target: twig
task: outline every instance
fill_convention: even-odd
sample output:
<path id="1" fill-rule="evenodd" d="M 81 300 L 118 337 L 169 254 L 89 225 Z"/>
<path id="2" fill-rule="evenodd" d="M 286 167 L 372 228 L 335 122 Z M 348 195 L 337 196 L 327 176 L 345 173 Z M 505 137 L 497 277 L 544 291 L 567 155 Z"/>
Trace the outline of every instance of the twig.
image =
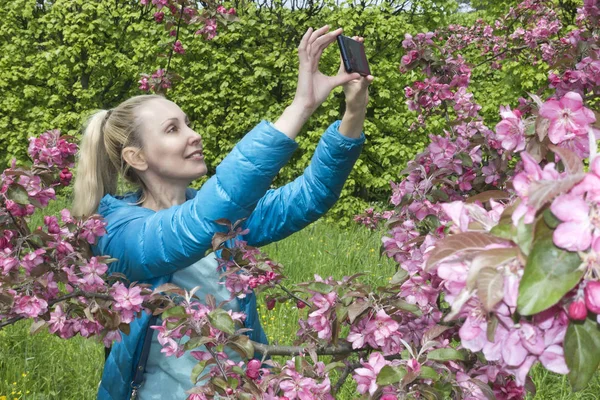
<path id="1" fill-rule="evenodd" d="M 211 348 L 207 347 L 206 346 L 207 349 L 213 357 L 225 381 L 227 381 L 228 380 L 227 375 L 225 372 L 221 363 L 214 351 Z"/>
<path id="2" fill-rule="evenodd" d="M 310 307 L 311 305 L 310 303 L 292 293 L 290 290 L 283 286 L 284 285 L 279 284 L 278 286 L 285 292 L 290 296 L 298 301 L 299 301 Z"/>
<path id="3" fill-rule="evenodd" d="M 357 368 L 361 367 L 363 365 L 359 363 L 355 363 L 353 364 L 347 364 L 341 376 L 337 381 L 333 388 L 332 387 L 331 393 L 334 397 L 339 391 L 345 382 L 350 373 Z"/>
<path id="4" fill-rule="evenodd" d="M 182 20 L 185 7 L 185 4 L 182 0 L 182 3 L 180 15 L 178 21 L 175 39 L 174 43 L 176 43 L 178 39 L 181 26 L 181 20 Z M 167 64 L 164 75 L 165 77 L 169 71 L 171 60 L 174 53 L 174 48 L 172 45 L 171 48 Z M 161 80 L 162 82 L 162 77 Z"/>
<path id="5" fill-rule="evenodd" d="M 530 47 L 525 45 L 525 46 L 518 47 L 513 49 L 506 49 L 497 54 L 496 54 L 477 64 L 473 69 L 474 69 L 495 59 L 504 54 L 508 52 L 515 52 L 529 48 Z M 543 43 L 545 42 L 541 42 L 539 43 Z"/>

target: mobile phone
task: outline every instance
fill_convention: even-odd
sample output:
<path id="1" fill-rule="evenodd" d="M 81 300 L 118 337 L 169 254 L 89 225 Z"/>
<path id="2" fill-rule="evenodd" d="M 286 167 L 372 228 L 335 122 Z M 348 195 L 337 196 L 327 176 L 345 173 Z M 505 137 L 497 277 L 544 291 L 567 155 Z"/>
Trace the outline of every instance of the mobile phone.
<path id="1" fill-rule="evenodd" d="M 348 73 L 352 73 L 356 72 L 363 76 L 371 75 L 365 52 L 363 43 L 357 41 L 343 35 L 339 35 L 337 38 L 337 42 L 339 46 L 345 69 Z"/>

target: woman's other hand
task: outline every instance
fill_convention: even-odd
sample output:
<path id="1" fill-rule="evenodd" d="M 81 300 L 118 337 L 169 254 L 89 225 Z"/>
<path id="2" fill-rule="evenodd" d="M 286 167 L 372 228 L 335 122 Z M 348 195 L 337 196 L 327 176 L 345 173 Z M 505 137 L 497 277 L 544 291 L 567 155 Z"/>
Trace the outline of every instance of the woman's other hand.
<path id="1" fill-rule="evenodd" d="M 362 113 L 366 113 L 366 109 L 369 99 L 368 88 L 374 79 L 373 75 L 363 76 L 359 76 L 355 79 L 353 79 L 343 84 L 343 88 L 345 96 L 346 108 L 346 112 L 350 112 L 355 114 Z M 342 74 L 345 70 L 342 59 L 340 65 L 338 75 Z M 364 38 L 355 36 L 353 39 L 362 43 L 364 42 Z"/>
<path id="2" fill-rule="evenodd" d="M 354 138 L 358 138 L 363 129 L 367 106 L 369 98 L 368 89 L 374 78 L 371 74 L 367 76 L 360 76 L 345 83 L 343 86 L 345 96 L 346 106 L 345 113 L 339 128 L 340 133 L 346 136 Z M 338 75 L 346 70 L 340 56 L 340 66 Z M 352 38 L 360 42 L 364 42 L 364 38 L 356 36 Z"/>
<path id="3" fill-rule="evenodd" d="M 295 138 L 302 126 L 314 112 L 327 98 L 333 89 L 361 77 L 358 73 L 349 74 L 342 69 L 334 76 L 327 76 L 319 71 L 319 62 L 323 52 L 342 32 L 341 27 L 329 33 L 329 26 L 326 25 L 314 31 L 311 27 L 305 33 L 298 48 L 299 66 L 299 71 L 297 87 L 293 102 L 282 114 L 278 120 L 274 123 L 275 127 L 291 138 Z"/>

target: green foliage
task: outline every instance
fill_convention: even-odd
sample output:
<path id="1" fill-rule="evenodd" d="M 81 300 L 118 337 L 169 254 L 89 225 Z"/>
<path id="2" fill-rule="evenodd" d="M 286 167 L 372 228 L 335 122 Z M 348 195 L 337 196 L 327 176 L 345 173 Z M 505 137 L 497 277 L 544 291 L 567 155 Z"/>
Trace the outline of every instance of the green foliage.
<path id="1" fill-rule="evenodd" d="M 373 203 L 388 203 L 390 180 L 397 180 L 406 163 L 426 146 L 429 134 L 442 134 L 446 120 L 431 121 L 426 129 L 408 130 L 417 115 L 406 108 L 403 88 L 420 78 L 418 73 L 400 75 L 398 70 L 405 33 L 427 32 L 452 23 L 472 24 L 479 17 L 492 18 L 497 11 L 482 10 L 472 13 L 457 13 L 457 1 L 420 0 L 413 2 L 388 2 L 379 5 L 351 2 L 339 6 L 328 0 L 298 10 L 275 2 L 269 7 L 247 2 L 235 4 L 241 19 L 211 41 L 205 41 L 184 27 L 180 33 L 187 54 L 172 58 L 171 68 L 183 78 L 167 96 L 182 107 L 203 137 L 210 173 L 240 138 L 262 119 L 275 120 L 293 98 L 297 74 L 296 48 L 305 28 L 326 25 L 343 27 L 346 35 L 364 35 L 367 54 L 375 79 L 371 89 L 365 132 L 367 139 L 363 151 L 344 188 L 341 201 L 337 202 L 329 216 L 347 225 L 351 216 Z M 95 109 L 112 107 L 139 92 L 137 81 L 140 73 L 166 67 L 167 58 L 156 58 L 169 39 L 161 26 L 152 20 L 153 9 L 145 9 L 135 0 L 60 0 L 53 2 L 38 0 L 15 0 L 0 3 L 0 51 L 11 56 L 0 59 L 0 148 L 5 149 L 0 155 L 0 167 L 5 167 L 13 156 L 22 161 L 26 159 L 27 137 L 56 127 L 69 134 L 77 134 L 88 115 Z M 515 105 L 518 98 L 545 82 L 547 70 L 522 58 L 496 71 L 483 64 L 473 69 L 472 87 L 475 97 L 483 106 L 482 113 L 488 126 L 493 127 L 498 120 L 498 106 Z M 343 92 L 339 88 L 312 117 L 298 138 L 299 149 L 273 183 L 278 187 L 298 177 L 308 164 L 320 137 L 329 124 L 342 117 L 344 110 Z M 322 71 L 333 74 L 339 68 L 339 54 L 334 44 L 323 56 Z M 483 61 L 465 49 L 465 57 L 475 65 Z"/>
<path id="2" fill-rule="evenodd" d="M 0 154 L 0 166 L 6 166 L 13 156 L 22 161 L 26 158 L 27 138 L 49 129 L 58 128 L 69 134 L 76 134 L 87 116 L 94 109 L 111 107 L 136 93 L 135 79 L 138 74 L 151 66 L 157 51 L 156 44 L 158 40 L 157 32 L 160 28 L 151 23 L 151 16 L 148 12 L 144 13 L 137 0 L 106 1 L 59 0 L 54 2 L 30 0 L 16 0 L 0 3 L 0 13 L 4 16 L 0 21 L 0 52 L 10 57 L 3 57 L 0 61 L 0 110 L 0 147 L 6 151 Z"/>
<path id="3" fill-rule="evenodd" d="M 586 388 L 588 384 L 596 372 L 600 363 L 600 354 L 598 350 L 600 347 L 600 333 L 597 322 L 588 318 L 582 322 L 571 321 L 567 330 L 564 341 L 565 360 L 569 369 L 569 380 L 574 391 L 578 391 Z"/>
<path id="4" fill-rule="evenodd" d="M 523 315 L 532 315 L 545 310 L 556 304 L 562 297 L 579 283 L 583 275 L 583 271 L 579 268 L 581 264 L 581 260 L 577 253 L 563 250 L 554 245 L 551 232 L 537 239 L 534 243 L 528 258 L 523 277 L 519 286 L 518 311 Z"/>

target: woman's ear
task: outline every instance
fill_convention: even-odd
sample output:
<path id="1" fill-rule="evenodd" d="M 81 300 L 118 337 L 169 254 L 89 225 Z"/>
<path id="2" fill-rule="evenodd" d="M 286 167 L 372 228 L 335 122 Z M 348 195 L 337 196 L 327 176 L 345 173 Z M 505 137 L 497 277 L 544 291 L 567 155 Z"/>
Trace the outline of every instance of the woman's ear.
<path id="1" fill-rule="evenodd" d="M 140 171 L 144 171 L 148 168 L 148 164 L 141 149 L 134 147 L 125 147 L 122 151 L 122 157 L 124 161 L 136 170 Z"/>

